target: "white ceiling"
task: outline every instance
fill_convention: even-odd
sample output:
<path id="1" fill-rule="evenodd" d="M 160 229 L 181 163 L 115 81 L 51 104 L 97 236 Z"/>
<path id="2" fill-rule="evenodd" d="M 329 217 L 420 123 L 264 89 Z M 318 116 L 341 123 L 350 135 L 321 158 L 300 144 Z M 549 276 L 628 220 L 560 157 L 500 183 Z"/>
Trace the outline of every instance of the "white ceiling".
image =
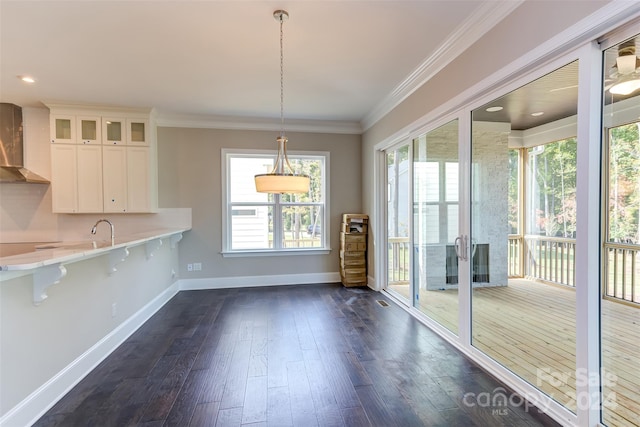
<path id="1" fill-rule="evenodd" d="M 519 5 L 519 1 L 444 0 L 380 1 L 242 1 L 21 1 L 1 0 L 0 5 L 0 101 L 25 106 L 42 106 L 41 102 L 110 105 L 132 107 L 154 107 L 163 114 L 276 119 L 280 116 L 279 76 L 279 25 L 272 15 L 275 9 L 286 9 L 291 17 L 284 25 L 284 50 L 285 120 L 292 119 L 349 122 L 361 126 L 385 113 Z M 32 75 L 38 81 L 30 86 L 17 79 L 18 75 Z"/>

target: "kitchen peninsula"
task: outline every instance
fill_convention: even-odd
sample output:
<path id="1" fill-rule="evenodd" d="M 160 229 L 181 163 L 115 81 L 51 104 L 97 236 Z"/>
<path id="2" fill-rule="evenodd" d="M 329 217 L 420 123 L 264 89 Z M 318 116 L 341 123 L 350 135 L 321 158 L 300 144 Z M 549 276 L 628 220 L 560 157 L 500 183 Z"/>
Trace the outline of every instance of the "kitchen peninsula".
<path id="1" fill-rule="evenodd" d="M 121 218 L 115 216 L 116 236 L 113 246 L 110 239 L 93 241 L 66 241 L 50 244 L 33 252 L 0 258 L 0 332 L 1 340 L 0 351 L 2 383 L 1 388 L 3 413 L 2 425 L 28 425 L 69 389 L 79 381 L 178 292 L 178 246 L 183 234 L 191 228 L 188 220 L 181 224 L 172 213 L 173 226 L 155 227 L 146 231 L 118 233 L 117 223 Z M 107 236 L 107 227 L 98 231 L 99 236 Z"/>

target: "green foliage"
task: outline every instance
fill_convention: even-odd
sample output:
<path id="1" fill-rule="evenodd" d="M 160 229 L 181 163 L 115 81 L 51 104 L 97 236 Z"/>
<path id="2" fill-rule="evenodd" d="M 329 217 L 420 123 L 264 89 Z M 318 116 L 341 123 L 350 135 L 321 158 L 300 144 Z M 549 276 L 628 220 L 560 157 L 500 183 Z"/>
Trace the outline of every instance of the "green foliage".
<path id="1" fill-rule="evenodd" d="M 534 215 L 528 223 L 527 233 L 564 237 L 574 237 L 576 229 L 577 143 L 576 138 L 572 138 L 528 149 L 529 165 L 527 206 L 528 216 Z M 608 136 L 608 178 L 604 194 L 608 194 L 608 216 L 609 224 L 607 240 L 615 242 L 640 243 L 640 123 L 632 123 L 610 129 Z M 511 233 L 517 233 L 518 207 L 518 150 L 511 150 L 509 157 L 509 222 Z"/>
<path id="2" fill-rule="evenodd" d="M 640 201 L 640 164 L 639 123 L 633 123 L 610 129 L 609 134 L 609 181 L 608 202 L 609 220 L 608 241 L 637 243 L 640 239 L 638 218 Z"/>
<path id="3" fill-rule="evenodd" d="M 570 138 L 529 149 L 529 187 L 531 205 L 527 208 L 534 216 L 529 224 L 529 233 L 563 237 L 574 237 L 576 229 L 576 214 L 577 142 L 575 138 Z"/>
<path id="4" fill-rule="evenodd" d="M 310 176 L 310 192 L 301 194 L 291 194 L 289 193 L 280 195 L 282 203 L 298 203 L 323 202 L 322 185 L 322 166 L 321 161 L 301 158 L 290 159 L 291 167 L 298 173 Z M 295 239 L 299 239 L 301 233 L 306 233 L 307 226 L 315 223 L 319 208 L 302 206 L 289 206 L 282 209 L 284 219 L 283 223 L 284 229 L 292 231 Z"/>

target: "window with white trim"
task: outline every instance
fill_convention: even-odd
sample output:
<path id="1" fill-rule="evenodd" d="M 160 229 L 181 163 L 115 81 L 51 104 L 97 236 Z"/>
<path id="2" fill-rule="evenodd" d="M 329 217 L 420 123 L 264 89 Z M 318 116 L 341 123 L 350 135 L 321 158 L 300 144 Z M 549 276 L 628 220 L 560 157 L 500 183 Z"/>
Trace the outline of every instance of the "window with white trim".
<path id="1" fill-rule="evenodd" d="M 329 230 L 328 209 L 326 198 L 326 190 L 328 179 L 329 153 L 323 152 L 288 152 L 289 161 L 296 172 L 310 175 L 310 192 L 301 194 L 281 194 L 259 193 L 255 190 L 254 175 L 271 172 L 276 154 L 272 151 L 253 151 L 234 149 L 222 149 L 223 211 L 223 253 L 228 254 L 290 252 L 304 252 L 329 249 L 329 237 L 325 231 Z"/>

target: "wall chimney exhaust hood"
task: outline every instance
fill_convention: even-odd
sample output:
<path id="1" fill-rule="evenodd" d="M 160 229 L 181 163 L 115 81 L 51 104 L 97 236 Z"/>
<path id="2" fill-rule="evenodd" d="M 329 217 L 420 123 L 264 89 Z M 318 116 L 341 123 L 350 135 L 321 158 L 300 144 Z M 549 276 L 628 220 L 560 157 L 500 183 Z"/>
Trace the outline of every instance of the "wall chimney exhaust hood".
<path id="1" fill-rule="evenodd" d="M 49 184 L 48 180 L 24 168 L 23 157 L 23 131 L 22 108 L 10 103 L 0 103 L 0 182 L 31 183 L 42 183 Z"/>

